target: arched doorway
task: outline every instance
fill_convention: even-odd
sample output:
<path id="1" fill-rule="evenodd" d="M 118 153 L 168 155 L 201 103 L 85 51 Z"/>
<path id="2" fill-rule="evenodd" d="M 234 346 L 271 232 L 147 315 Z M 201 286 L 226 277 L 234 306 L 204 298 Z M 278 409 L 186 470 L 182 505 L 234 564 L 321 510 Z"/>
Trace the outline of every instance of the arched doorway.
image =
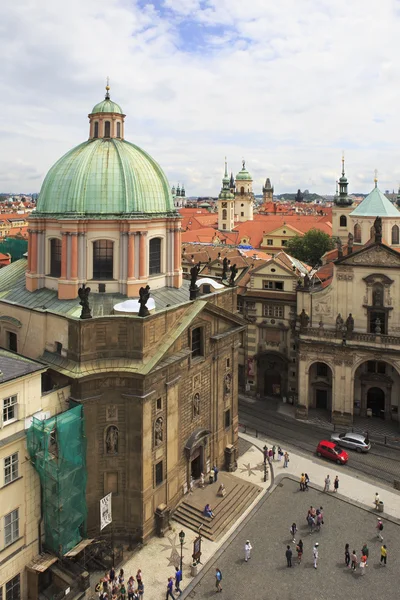
<path id="1" fill-rule="evenodd" d="M 332 409 L 332 389 L 333 375 L 330 366 L 324 362 L 314 362 L 309 369 L 309 387 L 310 391 L 309 406 L 313 408 L 331 411 Z"/>
<path id="2" fill-rule="evenodd" d="M 265 396 L 282 397 L 287 395 L 288 364 L 288 360 L 284 357 L 277 353 L 266 353 L 260 355 L 257 360 L 257 369 L 258 375 L 257 380 L 258 386 L 258 390 L 261 396 Z"/>
<path id="3" fill-rule="evenodd" d="M 369 408 L 374 416 L 384 418 L 385 414 L 385 392 L 379 387 L 372 387 L 368 389 L 367 396 L 367 412 Z"/>

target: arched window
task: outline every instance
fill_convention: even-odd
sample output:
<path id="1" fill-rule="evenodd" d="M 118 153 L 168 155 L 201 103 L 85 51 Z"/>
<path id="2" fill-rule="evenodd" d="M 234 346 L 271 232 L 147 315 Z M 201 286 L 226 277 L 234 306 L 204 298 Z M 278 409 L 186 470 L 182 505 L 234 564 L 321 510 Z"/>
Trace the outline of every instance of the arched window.
<path id="1" fill-rule="evenodd" d="M 396 225 L 395 224 L 392 228 L 392 244 L 399 244 L 399 227 Z"/>
<path id="2" fill-rule="evenodd" d="M 225 209 L 223 209 L 222 214 L 222 219 L 225 220 L 227 219 L 227 210 Z"/>
<path id="3" fill-rule="evenodd" d="M 120 138 L 121 136 L 121 123 L 119 122 L 117 122 L 117 137 Z"/>
<path id="4" fill-rule="evenodd" d="M 61 277 L 61 240 L 56 238 L 50 239 L 50 276 L 57 277 Z"/>
<path id="5" fill-rule="evenodd" d="M 105 121 L 104 137 L 111 137 L 110 134 L 110 129 L 111 125 L 109 121 Z"/>
<path id="6" fill-rule="evenodd" d="M 113 280 L 113 242 L 109 240 L 98 240 L 93 243 L 93 279 L 106 280 Z"/>
<path id="7" fill-rule="evenodd" d="M 361 243 L 362 239 L 361 232 L 361 227 L 359 224 L 355 224 L 354 229 L 354 242 L 357 243 Z"/>
<path id="8" fill-rule="evenodd" d="M 375 283 L 373 286 L 372 298 L 372 302 L 373 306 L 383 306 L 384 290 L 383 285 L 380 283 Z"/>
<path id="9" fill-rule="evenodd" d="M 149 243 L 149 274 L 152 275 L 156 274 L 161 273 L 161 238 L 152 238 Z"/>
<path id="10" fill-rule="evenodd" d="M 97 120 L 94 124 L 94 136 L 92 137 L 97 138 L 99 137 L 99 124 Z"/>
<path id="11" fill-rule="evenodd" d="M 245 191 L 243 186 L 242 186 L 240 191 L 241 195 L 244 195 Z"/>
<path id="12" fill-rule="evenodd" d="M 340 227 L 347 227 L 347 217 L 345 215 L 341 215 L 340 218 Z"/>

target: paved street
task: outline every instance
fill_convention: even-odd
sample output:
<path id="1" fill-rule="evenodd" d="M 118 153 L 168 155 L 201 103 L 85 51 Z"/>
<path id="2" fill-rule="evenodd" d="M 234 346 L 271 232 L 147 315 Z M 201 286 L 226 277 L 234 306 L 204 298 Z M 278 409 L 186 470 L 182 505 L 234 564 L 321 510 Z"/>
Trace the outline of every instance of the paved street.
<path id="1" fill-rule="evenodd" d="M 239 533 L 228 544 L 218 559 L 210 561 L 204 576 L 189 595 L 197 600 L 207 599 L 215 595 L 215 567 L 219 567 L 223 574 L 223 597 L 232 600 L 250 598 L 264 600 L 289 600 L 301 598 L 315 600 L 331 600 L 347 598 L 363 598 L 367 599 L 394 598 L 398 585 L 398 576 L 400 545 L 399 525 L 385 521 L 384 542 L 388 548 L 388 564 L 386 568 L 379 565 L 380 543 L 376 538 L 375 529 L 377 516 L 346 502 L 333 494 L 324 494 L 315 490 L 299 492 L 297 483 L 285 477 L 271 495 L 267 496 Z M 361 546 L 367 541 L 370 551 L 369 565 L 363 578 L 359 569 L 354 573 L 344 567 L 344 546 L 347 541 L 360 557 Z M 304 554 L 302 563 L 299 567 L 294 559 L 292 570 L 286 567 L 285 551 L 287 543 L 295 550 L 288 531 L 293 521 L 297 523 L 299 530 L 298 534 L 304 542 Z M 308 534 L 305 516 L 310 505 L 323 506 L 325 523 L 320 533 Z M 246 539 L 251 541 L 253 548 L 251 560 L 246 564 L 243 559 L 243 550 Z M 319 562 L 317 571 L 312 566 L 312 546 L 315 541 L 319 542 Z"/>
<path id="2" fill-rule="evenodd" d="M 279 439 L 281 444 L 286 443 L 307 452 L 314 454 L 318 442 L 322 439 L 330 439 L 331 432 L 314 425 L 305 424 L 296 420 L 289 419 L 276 414 L 267 408 L 266 401 L 258 401 L 252 398 L 245 398 L 241 397 L 239 405 L 240 417 L 240 423 L 254 429 L 258 430 L 275 439 Z M 346 467 L 392 484 L 394 479 L 400 479 L 400 451 L 396 449 L 387 447 L 373 443 L 371 451 L 367 454 L 358 454 L 354 451 L 348 450 L 350 458 Z"/>

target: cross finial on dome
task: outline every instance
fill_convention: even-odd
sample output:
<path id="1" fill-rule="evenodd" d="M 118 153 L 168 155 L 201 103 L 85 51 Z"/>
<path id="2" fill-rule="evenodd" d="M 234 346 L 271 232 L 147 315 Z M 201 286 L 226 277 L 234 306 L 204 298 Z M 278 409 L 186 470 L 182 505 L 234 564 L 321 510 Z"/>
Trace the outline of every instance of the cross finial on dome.
<path id="1" fill-rule="evenodd" d="M 342 175 L 344 178 L 345 172 L 345 162 L 344 149 L 342 152 Z"/>
<path id="2" fill-rule="evenodd" d="M 110 95 L 109 92 L 110 88 L 109 81 L 110 83 L 109 76 L 107 76 L 106 81 L 106 88 L 105 86 L 106 92 L 105 99 L 110 99 Z"/>
<path id="3" fill-rule="evenodd" d="M 243 158 L 242 163 L 243 170 L 245 170 L 245 158 L 244 160 Z"/>
<path id="4" fill-rule="evenodd" d="M 374 173 L 375 177 L 374 178 L 375 188 L 377 188 L 378 176 L 378 170 L 376 169 L 375 168 Z"/>

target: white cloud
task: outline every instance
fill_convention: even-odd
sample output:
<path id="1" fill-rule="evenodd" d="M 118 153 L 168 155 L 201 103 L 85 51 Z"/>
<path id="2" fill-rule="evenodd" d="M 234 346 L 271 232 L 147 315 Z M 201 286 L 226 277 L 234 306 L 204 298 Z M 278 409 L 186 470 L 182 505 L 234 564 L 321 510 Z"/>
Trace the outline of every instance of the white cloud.
<path id="1" fill-rule="evenodd" d="M 367 191 L 372 188 L 373 170 L 378 167 L 382 189 L 396 187 L 400 177 L 397 134 L 400 124 L 397 83 L 400 77 L 398 28 L 400 16 L 391 1 L 349 0 L 284 0 L 276 4 L 259 0 L 156 0 L 129 2 L 125 0 L 70 0 L 67 9 L 61 10 L 58 2 L 21 0 L 0 4 L 2 78 L 2 141 L 0 161 L 8 166 L 0 180 L 0 191 L 38 191 L 40 180 L 59 156 L 88 137 L 87 114 L 102 95 L 106 74 L 111 76 L 111 94 L 127 113 L 126 138 L 142 146 L 159 161 L 172 183 L 183 180 L 188 194 L 218 194 L 225 154 L 234 173 L 239 170 L 243 155 L 254 178 L 257 192 L 268 174 L 278 193 L 312 186 L 313 191 L 333 193 L 340 168 L 341 149 L 345 148 L 350 190 Z"/>

